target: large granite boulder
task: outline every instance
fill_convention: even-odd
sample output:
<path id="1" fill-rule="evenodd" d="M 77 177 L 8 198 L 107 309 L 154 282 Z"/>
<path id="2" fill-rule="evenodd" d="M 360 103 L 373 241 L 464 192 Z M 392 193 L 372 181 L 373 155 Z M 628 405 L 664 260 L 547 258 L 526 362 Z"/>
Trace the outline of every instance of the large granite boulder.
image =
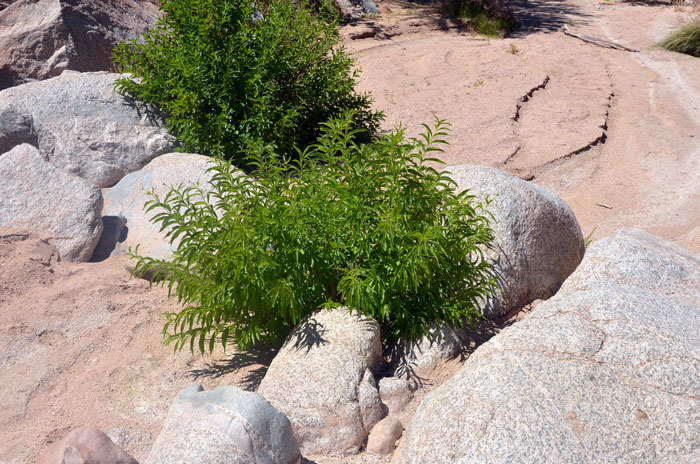
<path id="1" fill-rule="evenodd" d="M 500 170 L 484 166 L 458 165 L 447 168 L 460 191 L 467 189 L 480 200 L 491 198 L 489 210 L 493 215 L 492 227 L 495 233 L 494 248 L 485 253 L 494 264 L 494 269 L 500 288 L 493 297 L 482 303 L 482 313 L 490 318 L 503 315 L 537 299 L 546 299 L 554 295 L 564 281 L 576 268 L 584 255 L 584 242 L 580 227 L 572 210 L 564 201 L 541 187 L 514 177 Z"/>
<path id="2" fill-rule="evenodd" d="M 37 145 L 44 158 L 64 171 L 87 180 L 99 187 L 106 187 L 114 184 L 127 174 L 140 169 L 156 156 L 173 151 L 174 140 L 149 114 L 135 104 L 128 101 L 114 91 L 113 86 L 118 75 L 104 72 L 92 73 L 80 73 L 68 71 L 58 77 L 13 87 L 0 92 L 0 135 L 11 130 L 15 139 L 22 141 L 36 140 Z M 0 137 L 0 143 L 9 144 Z"/>
<path id="3" fill-rule="evenodd" d="M 162 199 L 166 196 L 173 186 L 190 186 L 198 183 L 204 189 L 208 189 L 212 174 L 209 170 L 212 165 L 212 158 L 200 155 L 183 153 L 171 153 L 157 157 L 142 169 L 128 175 L 105 193 L 105 236 L 98 246 L 100 256 L 96 259 L 105 258 L 109 255 L 119 255 L 139 245 L 139 254 L 159 259 L 169 259 L 172 255 L 173 247 L 158 226 L 150 221 L 156 212 L 145 212 L 145 203 L 153 198 L 148 193 L 152 192 Z"/>
<path id="4" fill-rule="evenodd" d="M 304 319 L 292 332 L 270 366 L 257 391 L 289 417 L 296 437 L 304 455 L 325 454 L 350 454 L 358 452 L 373 425 L 382 418 L 382 409 L 376 384 L 372 371 L 380 366 L 382 360 L 379 325 L 373 319 L 352 314 L 346 309 L 338 309 L 331 311 L 319 311 Z"/>
<path id="5" fill-rule="evenodd" d="M 698 262 L 698 256 L 687 250 L 648 233 L 637 229 L 622 229 L 616 239 L 601 239 L 588 249 L 584 260 L 574 274 L 567 279 L 558 293 L 599 288 L 604 283 L 612 283 L 627 286 L 632 286 L 672 296 L 675 300 L 681 300 L 695 306 L 700 306 L 700 277 L 697 273 L 699 268 L 688 263 Z"/>
<path id="6" fill-rule="evenodd" d="M 476 350 L 457 374 L 424 399 L 408 429 L 395 463 L 521 463 L 544 462 L 569 463 L 677 463 L 700 450 L 700 257 L 638 231 L 622 232 L 615 238 L 606 238 L 592 245 L 579 269 L 572 275 L 556 296 L 536 307 L 526 318 L 506 329 Z"/>
<path id="7" fill-rule="evenodd" d="M 50 447 L 39 459 L 38 464 L 138 464 L 136 460 L 112 442 L 108 436 L 98 429 L 87 427 L 82 427 L 71 432 L 61 440 Z"/>
<path id="8" fill-rule="evenodd" d="M 61 257 L 69 261 L 85 261 L 89 260 L 102 232 L 103 226 L 100 213 L 102 208 L 103 200 L 100 190 L 96 187 L 83 180 L 65 173 L 43 159 L 36 148 L 30 145 L 23 144 L 0 156 L 0 226 L 35 233 L 41 237 L 53 239 Z"/>
<path id="9" fill-rule="evenodd" d="M 183 390 L 171 406 L 161 432 L 153 445 L 148 460 L 152 464 L 296 464 L 301 462 L 301 456 L 288 419 L 259 395 L 230 386 L 224 386 L 212 391 L 205 391 L 199 385 Z"/>
<path id="10" fill-rule="evenodd" d="M 123 41 L 138 37 L 155 24 L 159 15 L 157 6 L 145 0 L 19 0 L 0 12 L 0 72 L 0 90 L 23 83 L 28 80 L 45 79 L 59 75 L 66 69 L 80 71 L 106 71 L 114 69 L 110 57 L 113 47 Z"/>

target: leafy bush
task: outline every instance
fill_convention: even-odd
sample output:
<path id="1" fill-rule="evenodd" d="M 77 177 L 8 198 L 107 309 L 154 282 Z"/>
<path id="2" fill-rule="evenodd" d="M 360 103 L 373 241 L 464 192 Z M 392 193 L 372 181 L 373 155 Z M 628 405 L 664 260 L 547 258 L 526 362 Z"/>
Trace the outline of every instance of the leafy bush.
<path id="1" fill-rule="evenodd" d="M 175 342 L 176 349 L 186 346 L 212 349 L 218 338 L 225 345 L 230 337 L 243 349 L 261 340 L 279 342 L 301 318 L 322 306 L 347 305 L 379 320 L 386 341 L 401 337 L 416 338 L 438 320 L 458 327 L 478 316 L 477 301 L 490 293 L 495 283 L 480 248 L 488 246 L 493 238 L 485 208 L 466 192 L 457 193 L 448 174 L 431 168 L 429 154 L 438 151 L 447 126 L 440 120 L 417 139 L 406 140 L 403 129 L 364 144 L 357 144 L 351 116 L 325 124 L 318 142 L 299 154 L 296 160 L 272 157 L 262 149 L 251 153 L 250 160 L 257 168 L 255 178 L 244 175 L 222 160 L 215 169 L 210 191 L 199 186 L 171 190 L 164 199 L 154 197 L 148 204 L 148 211 L 155 211 L 154 220 L 172 239 L 181 239 L 171 262 L 136 255 L 136 274 L 153 273 L 153 282 L 168 283 L 171 292 L 175 292 L 184 309 L 167 315 L 166 342 Z"/>
<path id="2" fill-rule="evenodd" d="M 700 21 L 694 21 L 680 27 L 673 32 L 658 45 L 669 50 L 690 55 L 697 57 L 700 57 Z"/>
<path id="3" fill-rule="evenodd" d="M 516 18 L 504 7 L 495 2 L 487 0 L 448 0 L 442 10 L 447 14 L 457 18 L 468 19 L 474 31 L 485 35 L 494 37 L 509 33 L 517 29 L 519 24 Z"/>
<path id="4" fill-rule="evenodd" d="M 356 76 L 352 59 L 339 44 L 341 40 L 336 23 L 322 6 L 316 11 L 304 1 L 280 0 L 162 0 L 159 5 L 165 14 L 143 40 L 124 43 L 115 49 L 113 58 L 119 70 L 129 74 L 117 81 L 116 87 L 122 93 L 151 104 L 165 115 L 168 127 L 181 141 L 183 150 L 206 154 L 221 154 L 234 159 L 251 144 L 259 142 L 277 147 L 277 153 L 294 153 L 294 145 L 304 146 L 318 135 L 321 123 L 351 108 L 355 113 L 355 126 L 373 132 L 382 116 L 370 110 L 371 99 L 368 95 L 355 93 Z"/>

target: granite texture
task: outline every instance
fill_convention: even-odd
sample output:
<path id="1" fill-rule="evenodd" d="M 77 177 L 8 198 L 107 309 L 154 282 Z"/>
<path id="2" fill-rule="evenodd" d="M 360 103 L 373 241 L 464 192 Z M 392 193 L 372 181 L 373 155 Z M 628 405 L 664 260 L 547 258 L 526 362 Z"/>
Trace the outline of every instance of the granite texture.
<path id="1" fill-rule="evenodd" d="M 537 299 L 546 299 L 554 295 L 564 281 L 576 268 L 584 255 L 584 243 L 580 227 L 571 208 L 561 199 L 538 185 L 517 178 L 497 169 L 484 166 L 466 165 L 456 165 L 447 167 L 460 192 L 466 189 L 480 201 L 492 199 L 488 209 L 493 215 L 492 227 L 495 234 L 494 246 L 485 252 L 494 265 L 494 271 L 500 287 L 493 296 L 482 303 L 482 313 L 490 318 L 504 315 Z"/>
<path id="2" fill-rule="evenodd" d="M 7 89 L 0 92 L 0 134 L 12 130 L 17 138 L 27 141 L 34 139 L 43 157 L 49 162 L 68 173 L 87 180 L 99 187 L 112 186 L 128 173 L 139 170 L 156 156 L 173 151 L 174 141 L 158 120 L 136 104 L 127 100 L 114 91 L 114 83 L 118 75 L 104 72 L 84 73 L 67 71 L 59 76 L 43 81 L 29 83 Z"/>
<path id="3" fill-rule="evenodd" d="M 395 463 L 581 463 L 677 463 L 700 450 L 700 258 L 640 231 L 622 231 L 617 237 L 600 240 L 591 246 L 583 262 L 556 296 L 536 307 L 526 318 L 501 332 L 475 351 L 459 372 L 425 399 L 410 424 Z"/>
<path id="4" fill-rule="evenodd" d="M 23 143 L 0 157 L 0 227 L 31 232 L 54 241 L 62 259 L 77 262 L 89 260 L 103 230 L 103 225 L 100 212 L 103 204 L 102 194 L 98 188 L 81 179 L 65 173 L 43 159 L 35 147 Z"/>
<path id="5" fill-rule="evenodd" d="M 301 456 L 288 419 L 260 395 L 230 386 L 221 387 L 211 391 L 204 391 L 201 386 L 196 385 L 181 392 L 171 407 L 160 434 L 154 443 L 147 462 L 153 464 L 297 464 L 301 462 Z"/>
<path id="6" fill-rule="evenodd" d="M 306 318 L 294 329 L 270 366 L 257 391 L 289 417 L 296 437 L 304 455 L 325 454 L 350 454 L 358 452 L 372 427 L 382 416 L 381 402 L 372 370 L 377 369 L 382 361 L 379 325 L 372 319 L 351 314 L 347 309 L 338 309 L 331 311 L 319 311 Z"/>

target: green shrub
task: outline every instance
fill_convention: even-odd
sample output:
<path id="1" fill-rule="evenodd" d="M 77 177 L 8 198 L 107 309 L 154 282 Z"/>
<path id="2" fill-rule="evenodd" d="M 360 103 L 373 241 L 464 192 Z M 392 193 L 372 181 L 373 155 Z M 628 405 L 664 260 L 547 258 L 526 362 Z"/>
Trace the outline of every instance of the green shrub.
<path id="1" fill-rule="evenodd" d="M 691 55 L 696 57 L 700 57 L 700 21 L 694 21 L 680 27 L 674 31 L 665 39 L 658 45 L 668 50 Z"/>
<path id="2" fill-rule="evenodd" d="M 430 154 L 438 150 L 447 125 L 440 120 L 417 139 L 406 140 L 402 129 L 364 144 L 356 143 L 351 115 L 325 124 L 320 139 L 295 159 L 272 157 L 262 149 L 250 153 L 250 160 L 256 166 L 255 177 L 243 175 L 224 160 L 216 166 L 210 192 L 200 187 L 174 189 L 164 198 L 153 197 L 147 208 L 156 212 L 153 219 L 172 238 L 181 240 L 170 262 L 137 256 L 135 274 L 153 273 L 152 282 L 168 283 L 185 309 L 168 315 L 164 331 L 167 342 L 175 342 L 176 350 L 186 346 L 212 349 L 218 338 L 225 344 L 231 338 L 243 349 L 259 341 L 280 342 L 301 318 L 322 306 L 347 305 L 379 320 L 386 341 L 403 337 L 414 339 L 439 320 L 458 327 L 477 318 L 477 300 L 489 294 L 495 283 L 480 249 L 489 245 L 493 237 L 485 207 L 466 192 L 457 193 L 447 173 L 430 168 Z"/>
<path id="3" fill-rule="evenodd" d="M 260 142 L 277 147 L 277 154 L 294 154 L 294 145 L 304 146 L 316 138 L 321 123 L 351 108 L 355 113 L 355 126 L 372 133 L 382 115 L 371 111 L 369 95 L 355 93 L 356 76 L 352 59 L 340 45 L 341 40 L 336 23 L 321 5 L 317 12 L 304 1 L 280 0 L 162 0 L 159 7 L 165 12 L 156 27 L 147 33 L 142 42 L 132 41 L 116 47 L 113 58 L 120 72 L 130 73 L 117 81 L 117 91 L 151 104 L 165 116 L 168 128 L 179 137 L 184 151 L 227 156 L 234 159 L 252 143 Z"/>
<path id="4" fill-rule="evenodd" d="M 471 26 L 475 32 L 493 37 L 499 36 L 515 31 L 519 25 L 517 19 L 508 11 L 492 2 L 481 0 L 448 0 L 443 7 L 443 12 L 448 15 L 457 18 L 468 19 Z"/>

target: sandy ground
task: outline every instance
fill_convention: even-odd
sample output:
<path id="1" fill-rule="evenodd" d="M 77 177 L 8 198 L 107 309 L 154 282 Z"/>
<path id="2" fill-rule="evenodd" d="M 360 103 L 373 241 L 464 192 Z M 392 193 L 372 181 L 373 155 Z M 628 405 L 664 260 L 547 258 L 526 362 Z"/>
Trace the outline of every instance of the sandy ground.
<path id="1" fill-rule="evenodd" d="M 428 31 L 430 14 L 414 7 L 411 21 L 421 25 L 418 33 L 405 26 L 402 33 L 388 39 L 374 38 L 348 40 L 348 48 L 355 52 L 361 71 L 361 89 L 372 90 L 377 106 L 386 112 L 385 130 L 402 123 L 413 136 L 438 116 L 452 123 L 451 144 L 441 158 L 449 165 L 468 163 L 491 165 L 546 187 L 566 200 L 572 207 L 586 235 L 595 229 L 593 238 L 613 235 L 620 227 L 639 227 L 700 253 L 700 59 L 652 48 L 655 43 L 688 17 L 688 12 L 668 5 L 650 6 L 574 0 L 534 0 L 515 3 L 525 26 L 510 39 L 484 40 L 454 31 Z M 566 24 L 573 30 L 640 49 L 640 54 L 601 48 L 564 35 L 560 30 Z"/>
<path id="2" fill-rule="evenodd" d="M 699 253 L 700 245 L 700 60 L 651 48 L 654 43 L 689 16 L 682 8 L 561 0 L 518 1 L 516 8 L 525 26 L 513 38 L 488 40 L 465 34 L 416 3 L 391 1 L 380 2 L 380 17 L 345 27 L 347 47 L 354 53 L 362 70 L 360 88 L 373 91 L 377 107 L 386 110 L 386 130 L 402 121 L 410 134 L 417 134 L 421 123 L 431 123 L 436 114 L 452 123 L 451 144 L 441 158 L 448 164 L 473 163 L 492 165 L 539 184 L 562 196 L 573 208 L 586 234 L 594 230 L 593 238 L 614 234 L 620 227 L 639 227 Z M 49 240 L 0 230 L 0 463 L 31 463 L 51 443 L 81 424 L 99 427 L 139 460 L 144 459 L 174 396 L 195 381 L 210 389 L 228 383 L 255 390 L 275 351 L 264 348 L 255 353 L 219 352 L 210 357 L 176 353 L 161 344 L 162 312 L 178 308 L 164 290 L 128 276 L 123 259 L 113 258 L 101 263 L 73 264 L 59 261 Z M 559 33 L 565 23 L 574 30 L 641 49 L 640 54 L 603 49 Z M 426 376 L 425 385 L 402 419 L 407 422 L 421 399 L 460 367 L 462 360 L 454 360 Z M 364 454 L 349 458 L 309 457 L 307 463 L 375 463 L 387 461 Z M 492 326 L 478 342 L 499 330 Z"/>
<path id="3" fill-rule="evenodd" d="M 0 347 L 0 396 L 2 403 L 0 414 L 0 463 L 34 463 L 38 452 L 79 425 L 93 425 L 107 431 L 112 438 L 139 459 L 144 457 L 158 432 L 170 404 L 178 392 L 195 382 L 211 388 L 224 384 L 232 384 L 255 390 L 274 354 L 269 349 L 254 353 L 216 353 L 208 359 L 185 352 L 176 353 L 161 344 L 162 312 L 175 310 L 177 306 L 162 288 L 150 288 L 147 281 L 131 278 L 122 259 L 113 259 L 101 263 L 77 264 L 57 261 L 55 250 L 51 244 L 36 237 L 0 231 Z"/>
<path id="4" fill-rule="evenodd" d="M 112 439 L 139 460 L 145 458 L 173 399 L 181 390 L 194 383 L 199 383 L 209 390 L 228 383 L 251 391 L 256 389 L 275 353 L 273 348 L 261 348 L 249 353 L 216 351 L 210 356 L 193 355 L 188 351 L 176 353 L 161 343 L 162 312 L 177 310 L 176 301 L 168 298 L 167 291 L 130 276 L 123 259 L 111 259 L 100 263 L 76 264 L 59 261 L 52 243 L 36 236 L 0 229 L 0 344 L 3 348 L 0 352 L 0 463 L 31 463 L 51 443 L 82 424 L 104 429 Z M 400 418 L 407 424 L 422 398 L 452 375 L 475 348 L 500 330 L 503 323 L 483 323 L 472 336 L 462 355 L 434 370 L 420 373 L 421 388 Z M 307 463 L 382 462 L 380 458 L 364 455 L 353 457 L 309 457 Z"/>

